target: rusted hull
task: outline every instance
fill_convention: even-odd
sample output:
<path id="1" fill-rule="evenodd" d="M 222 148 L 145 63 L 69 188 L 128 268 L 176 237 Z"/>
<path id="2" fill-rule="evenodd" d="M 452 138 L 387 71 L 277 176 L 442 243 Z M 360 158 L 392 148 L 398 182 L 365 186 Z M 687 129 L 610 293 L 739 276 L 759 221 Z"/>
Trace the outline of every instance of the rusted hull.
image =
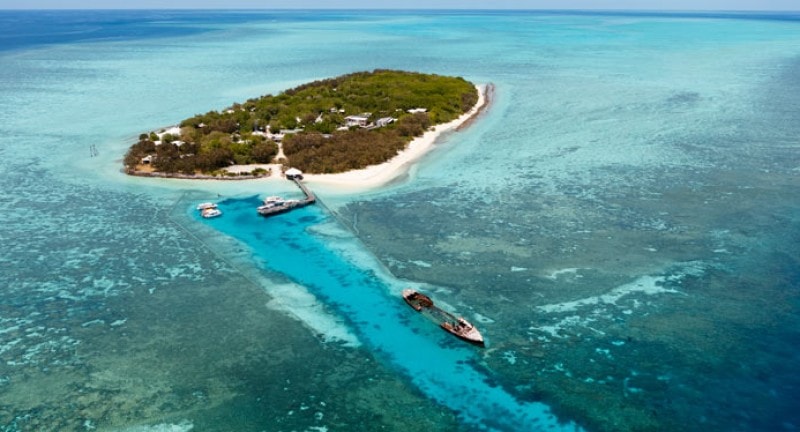
<path id="1" fill-rule="evenodd" d="M 420 312 L 425 308 L 429 308 L 433 306 L 433 301 L 428 297 L 413 290 L 405 289 L 402 294 L 403 297 L 406 303 L 418 312 Z"/>
<path id="2" fill-rule="evenodd" d="M 430 298 L 411 289 L 405 289 L 402 293 L 402 297 L 408 305 L 418 312 L 423 312 L 429 318 L 436 321 L 442 329 L 465 341 L 475 345 L 481 346 L 485 345 L 483 337 L 479 331 L 470 323 L 462 317 L 457 317 L 435 306 Z"/>

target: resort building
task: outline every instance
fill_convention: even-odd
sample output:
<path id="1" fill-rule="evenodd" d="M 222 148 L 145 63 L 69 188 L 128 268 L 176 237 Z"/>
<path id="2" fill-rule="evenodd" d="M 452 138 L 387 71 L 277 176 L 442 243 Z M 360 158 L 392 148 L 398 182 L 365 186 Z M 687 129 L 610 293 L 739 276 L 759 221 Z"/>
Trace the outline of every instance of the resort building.
<path id="1" fill-rule="evenodd" d="M 371 113 L 364 113 L 359 115 L 354 115 L 345 117 L 345 126 L 348 127 L 358 126 L 359 127 L 365 127 L 368 125 L 368 121 Z"/>
<path id="2" fill-rule="evenodd" d="M 285 172 L 285 176 L 288 180 L 292 180 L 296 179 L 301 180 L 303 179 L 303 173 L 298 169 L 294 168 L 290 168 Z"/>
<path id="3" fill-rule="evenodd" d="M 396 120 L 395 118 L 391 117 L 384 117 L 377 120 L 376 119 L 375 125 L 378 127 L 384 127 L 395 122 Z"/>

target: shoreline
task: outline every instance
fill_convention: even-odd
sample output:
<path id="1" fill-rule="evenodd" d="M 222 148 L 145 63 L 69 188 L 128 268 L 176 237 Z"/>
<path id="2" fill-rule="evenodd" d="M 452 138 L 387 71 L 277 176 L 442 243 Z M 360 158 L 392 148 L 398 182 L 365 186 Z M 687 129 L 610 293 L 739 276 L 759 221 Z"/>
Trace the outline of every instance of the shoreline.
<path id="1" fill-rule="evenodd" d="M 460 131 L 471 125 L 490 105 L 494 90 L 494 85 L 490 83 L 476 85 L 479 95 L 478 100 L 470 110 L 450 122 L 434 126 L 422 135 L 411 140 L 405 148 L 388 161 L 361 169 L 332 174 L 303 174 L 304 182 L 315 187 L 319 186 L 334 194 L 347 194 L 372 190 L 385 185 L 407 173 L 411 166 L 432 149 L 439 138 L 443 133 Z M 270 181 L 287 180 L 280 170 L 280 164 L 264 164 L 272 169 L 270 173 L 259 175 L 237 175 L 223 176 L 137 171 L 123 171 L 126 175 L 138 177 L 209 181 L 217 180 L 226 182 L 251 180 Z"/>
<path id="2" fill-rule="evenodd" d="M 437 125 L 425 132 L 422 136 L 414 138 L 404 149 L 391 159 L 383 163 L 356 170 L 333 174 L 303 174 L 304 181 L 312 186 L 320 186 L 328 188 L 335 193 L 348 193 L 361 192 L 379 188 L 407 173 L 411 166 L 434 147 L 435 143 L 442 134 L 453 131 L 461 131 L 473 123 L 477 117 L 487 109 L 491 102 L 494 90 L 494 85 L 489 83 L 476 85 L 479 95 L 478 101 L 470 110 L 456 119 L 444 124 Z"/>

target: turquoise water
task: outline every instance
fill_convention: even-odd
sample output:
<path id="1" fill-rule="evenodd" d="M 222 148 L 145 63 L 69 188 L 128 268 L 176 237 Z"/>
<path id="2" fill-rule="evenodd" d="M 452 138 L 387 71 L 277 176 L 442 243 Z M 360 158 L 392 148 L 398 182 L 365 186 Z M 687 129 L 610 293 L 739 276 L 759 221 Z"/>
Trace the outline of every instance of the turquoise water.
<path id="1" fill-rule="evenodd" d="M 310 235 L 309 230 L 326 222 L 326 217 L 318 209 L 306 209 L 266 220 L 253 210 L 261 204 L 257 196 L 249 199 L 227 199 L 218 204 L 226 217 L 212 220 L 211 225 L 249 245 L 263 266 L 273 271 L 281 273 L 305 287 L 344 318 L 348 326 L 382 358 L 396 366 L 421 390 L 439 403 L 459 413 L 461 418 L 469 424 L 500 430 L 555 429 L 559 424 L 547 407 L 539 403 L 523 403 L 494 384 L 476 362 L 475 348 L 458 341 L 421 316 L 415 316 L 401 298 L 399 281 L 391 281 L 394 287 L 387 286 L 387 278 L 366 267 L 358 266 L 352 256 L 343 255 L 332 250 L 316 236 Z M 335 232 L 329 242 L 350 243 L 346 232 Z M 576 430 L 573 424 L 567 430 Z"/>
<path id="2" fill-rule="evenodd" d="M 474 12 L 1 12 L 0 95 L 0 241 L 0 430 L 51 430 L 403 430 L 793 430 L 799 427 L 800 375 L 798 304 L 799 183 L 800 35 L 796 16 Z M 311 80 L 372 68 L 397 68 L 461 76 L 497 86 L 492 108 L 468 129 L 447 136 L 403 179 L 375 193 L 349 196 L 315 188 L 324 205 L 268 219 L 253 212 L 259 196 L 300 194 L 290 182 L 194 182 L 130 178 L 119 173 L 121 155 L 140 132 L 173 124 L 186 117 Z M 397 296 L 405 286 L 415 286 L 477 323 L 489 341 L 485 350 L 465 345 L 412 311 Z M 197 218 L 195 204 L 218 199 L 226 215 L 208 222 Z"/>

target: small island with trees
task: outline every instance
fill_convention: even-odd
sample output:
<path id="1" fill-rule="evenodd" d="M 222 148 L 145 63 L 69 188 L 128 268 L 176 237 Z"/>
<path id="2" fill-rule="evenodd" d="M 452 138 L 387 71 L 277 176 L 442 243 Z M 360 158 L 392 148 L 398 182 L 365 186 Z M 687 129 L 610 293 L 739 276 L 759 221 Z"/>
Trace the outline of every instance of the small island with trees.
<path id="1" fill-rule="evenodd" d="M 391 70 L 376 70 L 371 72 L 359 72 L 313 82 L 287 90 L 277 95 L 268 95 L 235 104 L 226 109 L 196 115 L 181 122 L 179 126 L 141 134 L 138 141 L 131 146 L 124 159 L 125 172 L 134 175 L 198 178 L 250 178 L 270 175 L 266 169 L 258 168 L 244 172 L 233 172 L 225 169 L 232 166 L 251 166 L 276 163 L 297 168 L 308 173 L 324 174 L 345 172 L 383 163 L 393 158 L 414 139 L 433 126 L 454 120 L 474 107 L 479 99 L 478 89 L 464 78 Z"/>

